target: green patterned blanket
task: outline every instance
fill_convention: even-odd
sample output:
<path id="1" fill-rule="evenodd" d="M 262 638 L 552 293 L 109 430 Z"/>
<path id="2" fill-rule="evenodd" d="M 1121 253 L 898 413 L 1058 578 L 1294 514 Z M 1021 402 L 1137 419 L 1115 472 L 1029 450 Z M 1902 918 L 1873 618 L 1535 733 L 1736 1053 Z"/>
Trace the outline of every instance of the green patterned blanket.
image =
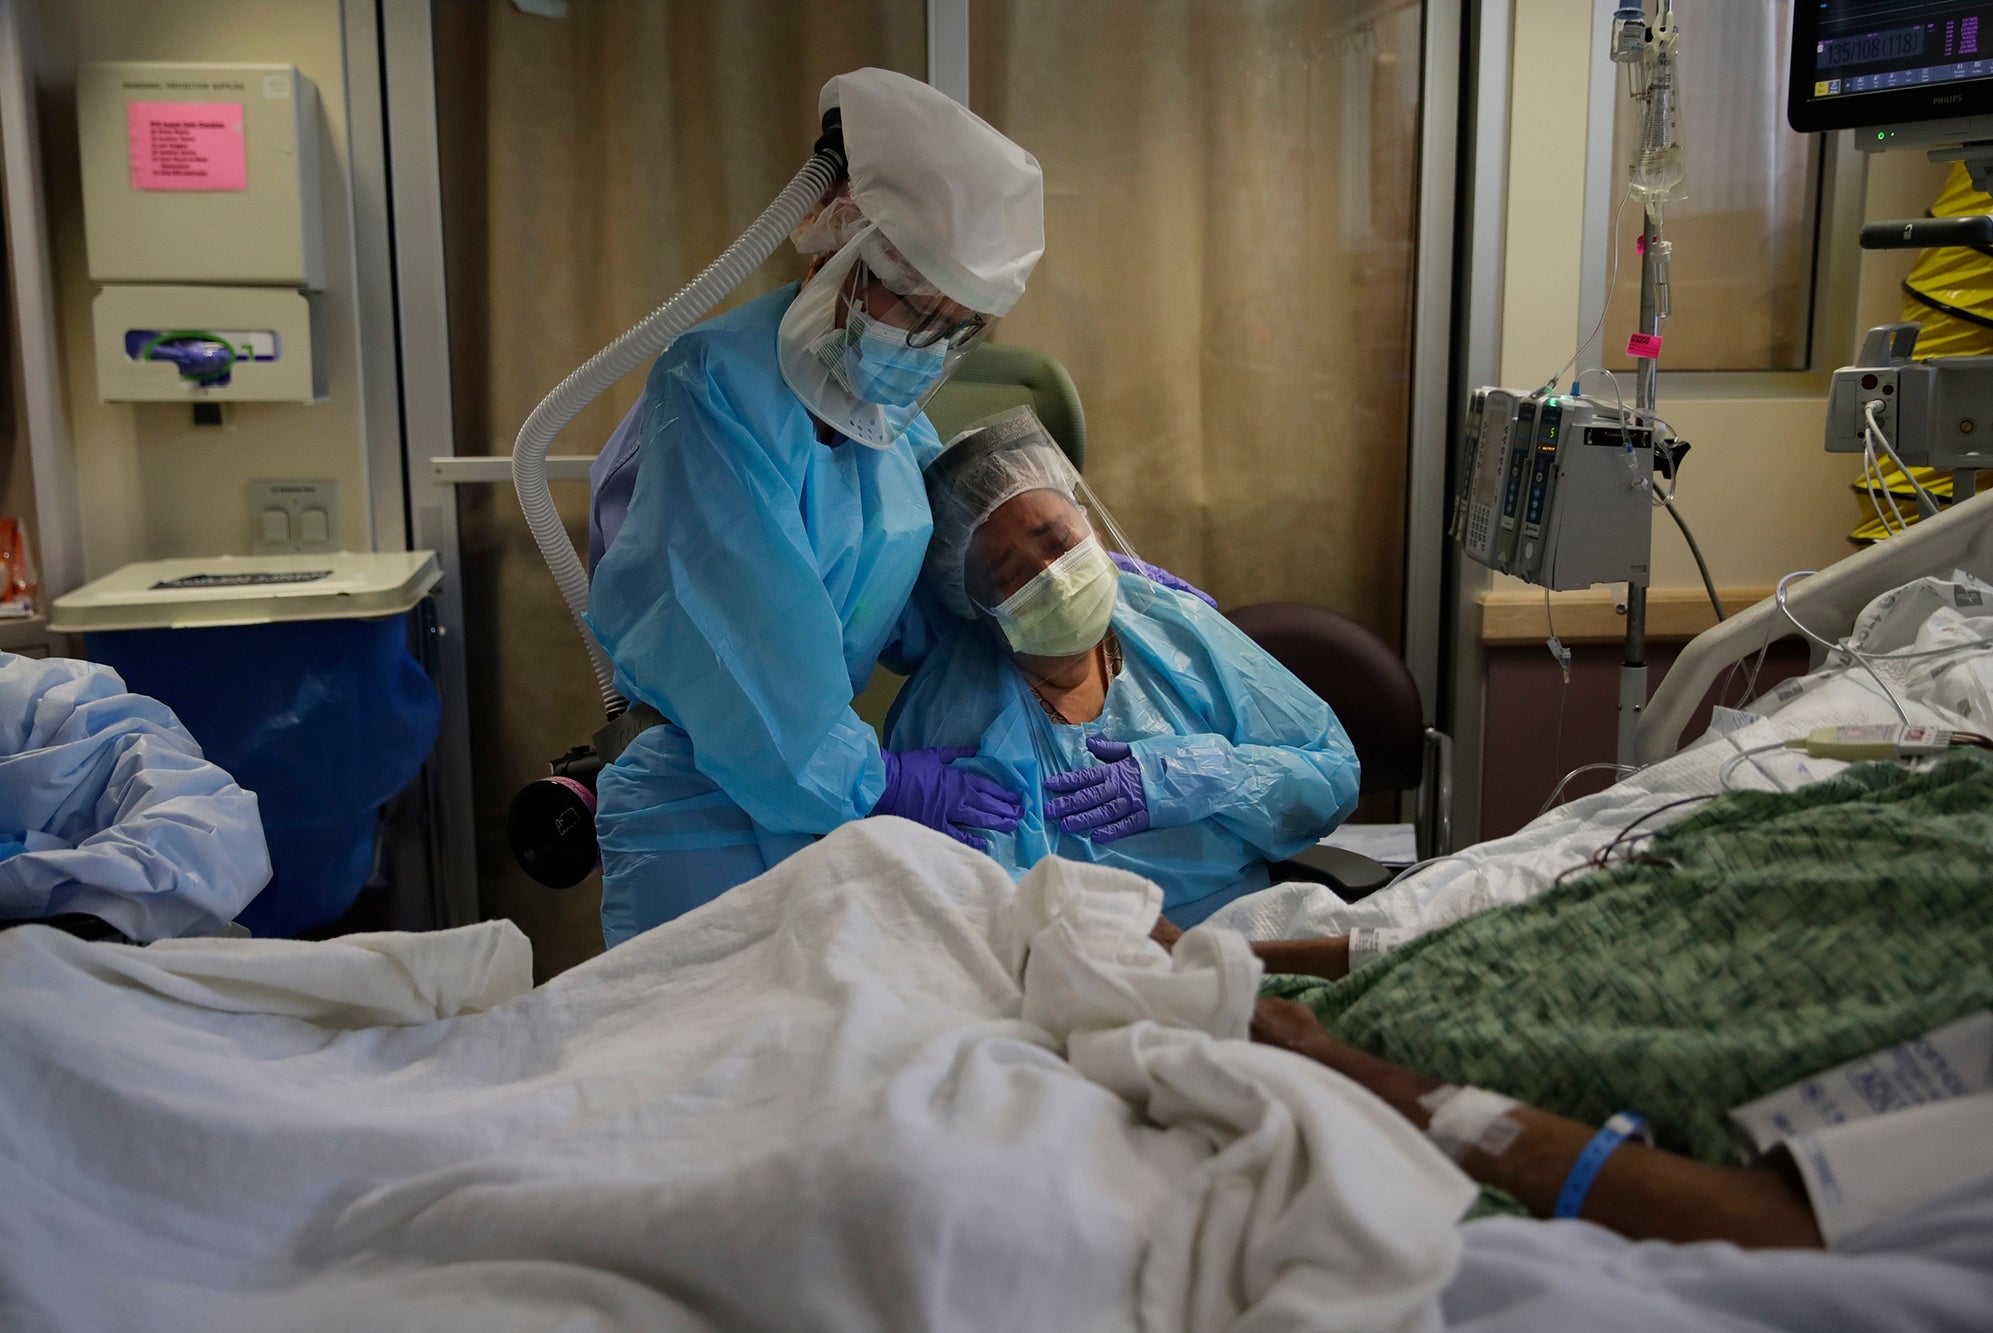
<path id="1" fill-rule="evenodd" d="M 1576 876 L 1531 902 L 1499 908 L 1423 936 L 1338 984 L 1297 977 L 1268 977 L 1264 993 L 1302 1000 L 1342 1040 L 1418 1071 L 1491 1089 L 1592 1124 L 1626 1108 L 1648 1115 L 1661 1145 L 1711 1161 L 1736 1160 L 1724 1123 L 1727 1110 L 1810 1074 L 1922 1033 L 1993 1002 L 1993 754 L 1958 750 L 1924 773 L 1870 764 L 1790 794 L 1738 792 L 1714 801 L 1642 848 L 1643 861 Z"/>

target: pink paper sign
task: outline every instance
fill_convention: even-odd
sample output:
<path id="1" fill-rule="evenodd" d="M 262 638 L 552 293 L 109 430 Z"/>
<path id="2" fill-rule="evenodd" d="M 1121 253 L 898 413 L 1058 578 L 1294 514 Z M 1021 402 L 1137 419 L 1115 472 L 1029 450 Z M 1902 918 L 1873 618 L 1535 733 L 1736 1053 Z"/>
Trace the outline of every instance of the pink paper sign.
<path id="1" fill-rule="evenodd" d="M 1630 357 L 1642 359 L 1657 359 L 1662 348 L 1663 338 L 1659 335 L 1635 333 L 1630 336 L 1626 351 Z"/>
<path id="2" fill-rule="evenodd" d="M 241 191 L 246 189 L 246 150 L 243 107 L 240 103 L 132 102 L 128 104 L 128 135 L 132 185 L 138 190 Z"/>

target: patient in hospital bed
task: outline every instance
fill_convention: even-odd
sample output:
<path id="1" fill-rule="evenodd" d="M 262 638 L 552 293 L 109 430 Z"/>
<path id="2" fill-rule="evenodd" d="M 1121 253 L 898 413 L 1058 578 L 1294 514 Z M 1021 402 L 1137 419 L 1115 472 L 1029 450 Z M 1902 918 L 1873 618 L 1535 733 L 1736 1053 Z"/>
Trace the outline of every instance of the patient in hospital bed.
<path id="1" fill-rule="evenodd" d="M 1135 575 L 1118 575 L 1100 542 L 1097 503 L 1090 517 L 1078 475 L 1030 409 L 1020 407 L 956 439 L 926 471 L 934 532 L 922 578 L 929 595 L 952 612 L 936 646 L 902 691 L 888 723 L 888 748 L 971 747 L 978 757 L 957 762 L 1024 794 L 1025 816 L 1013 833 L 987 833 L 989 853 L 1016 873 L 1051 855 L 1131 869 L 1163 886 L 1169 917 L 1186 926 L 1269 881 L 1268 865 L 1313 844 L 1352 812 L 1358 792 L 1358 766 L 1351 744 L 1330 708 L 1210 606 Z"/>
<path id="2" fill-rule="evenodd" d="M 1870 764 L 1789 793 L 1742 791 L 1719 798 L 1602 870 L 1568 879 L 1535 899 L 1482 912 L 1392 947 L 1388 932 L 1256 944 L 1269 975 L 1254 1031 L 1261 1039 L 1311 1057 L 1365 1085 L 1434 1137 L 1505 1205 L 1548 1216 L 1576 1188 L 1567 1210 L 1637 1239 L 1725 1239 L 1749 1246 L 1841 1246 L 1916 1207 L 1958 1190 L 1993 1195 L 1993 754 L 1964 748 L 1924 771 Z M 1623 1145 L 1584 1189 L 1578 1164 L 1597 1127 L 1626 1111 L 1645 1117 L 1657 1146 Z M 1730 1114 L 1800 1083 L 1779 1111 Z M 1840 1081 L 1818 1076 L 1854 1061 Z"/>

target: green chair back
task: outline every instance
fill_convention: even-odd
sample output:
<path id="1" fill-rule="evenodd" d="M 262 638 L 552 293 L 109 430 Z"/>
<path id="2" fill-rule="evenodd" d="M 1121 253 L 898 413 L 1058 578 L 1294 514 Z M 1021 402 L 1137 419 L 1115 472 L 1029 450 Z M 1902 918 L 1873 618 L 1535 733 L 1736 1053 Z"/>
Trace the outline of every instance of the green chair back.
<path id="1" fill-rule="evenodd" d="M 1085 421 L 1077 391 L 1066 369 L 1049 354 L 1014 345 L 986 342 L 971 350 L 929 402 L 925 411 L 943 443 L 977 420 L 1023 405 L 1030 405 L 1079 471 L 1085 468 Z"/>

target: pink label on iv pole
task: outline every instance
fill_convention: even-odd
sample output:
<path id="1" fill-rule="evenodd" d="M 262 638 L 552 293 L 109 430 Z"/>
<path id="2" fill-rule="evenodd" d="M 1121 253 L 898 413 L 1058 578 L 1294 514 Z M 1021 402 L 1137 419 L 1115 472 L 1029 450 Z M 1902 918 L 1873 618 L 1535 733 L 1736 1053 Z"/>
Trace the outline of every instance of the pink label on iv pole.
<path id="1" fill-rule="evenodd" d="M 1636 237 L 1636 252 L 1643 255 L 1646 250 L 1646 237 L 1644 232 Z"/>
<path id="2" fill-rule="evenodd" d="M 128 147 L 133 189 L 153 191 L 162 190 L 233 192 L 246 190 L 246 148 L 243 107 L 240 103 L 128 102 Z"/>
<path id="3" fill-rule="evenodd" d="M 1664 339 L 1659 335 L 1635 333 L 1630 336 L 1627 346 L 1627 353 L 1630 357 L 1642 359 L 1658 359 Z"/>

